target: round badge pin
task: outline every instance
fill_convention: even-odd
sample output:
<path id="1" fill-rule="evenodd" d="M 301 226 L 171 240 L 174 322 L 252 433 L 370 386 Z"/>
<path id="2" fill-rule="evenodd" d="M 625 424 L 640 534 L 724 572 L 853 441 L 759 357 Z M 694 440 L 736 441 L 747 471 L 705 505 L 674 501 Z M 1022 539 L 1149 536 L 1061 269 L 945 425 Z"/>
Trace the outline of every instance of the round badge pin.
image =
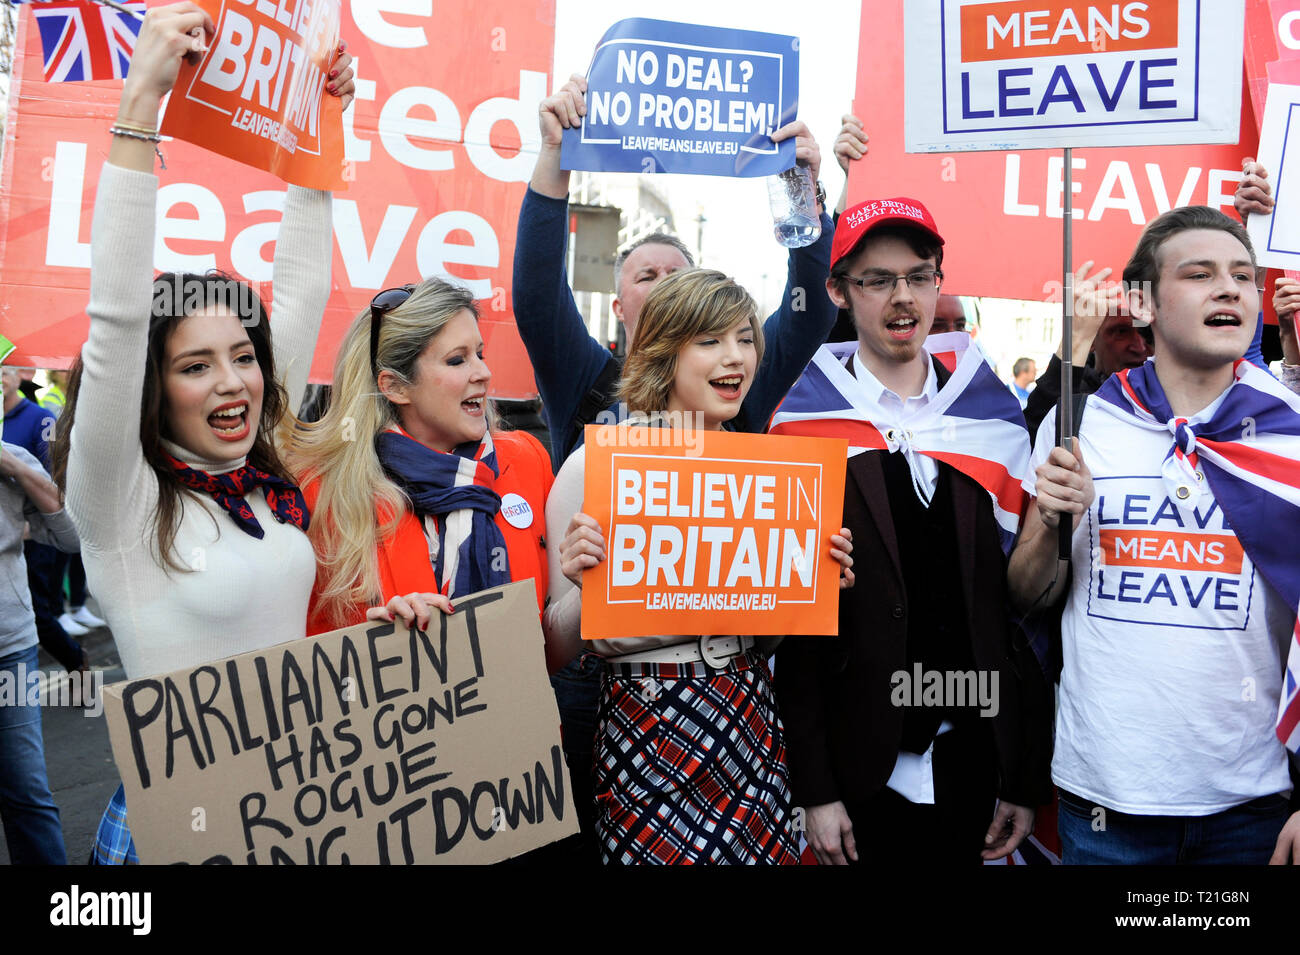
<path id="1" fill-rule="evenodd" d="M 515 493 L 507 493 L 502 498 L 501 513 L 512 527 L 519 529 L 529 528 L 533 521 L 533 510 L 526 499 Z"/>

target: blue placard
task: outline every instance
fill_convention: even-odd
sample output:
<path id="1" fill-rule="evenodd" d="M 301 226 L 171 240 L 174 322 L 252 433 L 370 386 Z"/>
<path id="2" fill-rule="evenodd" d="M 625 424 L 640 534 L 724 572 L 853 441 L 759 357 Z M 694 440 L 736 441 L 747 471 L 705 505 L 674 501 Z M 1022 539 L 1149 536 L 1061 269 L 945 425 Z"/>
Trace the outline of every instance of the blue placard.
<path id="1" fill-rule="evenodd" d="M 580 128 L 564 131 L 561 160 L 564 169 L 649 173 L 666 172 L 751 177 L 774 175 L 795 165 L 795 140 L 773 143 L 769 134 L 795 118 L 798 98 L 798 40 L 794 37 L 645 19 L 625 19 L 613 25 L 598 44 L 588 73 L 587 112 Z"/>

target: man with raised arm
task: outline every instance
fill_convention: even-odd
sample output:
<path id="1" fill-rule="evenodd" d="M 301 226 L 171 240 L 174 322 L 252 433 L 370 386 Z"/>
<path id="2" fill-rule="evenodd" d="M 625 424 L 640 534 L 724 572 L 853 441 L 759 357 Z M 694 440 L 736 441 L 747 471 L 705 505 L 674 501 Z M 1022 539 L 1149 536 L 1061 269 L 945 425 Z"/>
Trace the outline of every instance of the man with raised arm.
<path id="1" fill-rule="evenodd" d="M 562 130 L 578 127 L 585 112 L 586 79 L 575 74 L 558 92 L 540 103 L 541 150 L 520 214 L 513 272 L 513 299 L 517 325 L 532 364 L 552 438 L 552 460 L 557 469 L 582 438 L 582 427 L 614 404 L 621 369 L 613 355 L 591 337 L 575 304 L 566 273 L 569 172 L 560 168 Z M 788 279 L 781 306 L 763 325 L 768 350 L 735 424 L 737 430 L 759 432 L 833 325 L 837 311 L 824 292 L 824 280 L 829 270 L 832 227 L 819 195 L 822 235 L 815 244 L 790 251 Z M 676 238 L 656 232 L 623 251 L 616 261 L 616 297 L 612 307 L 632 340 L 644 298 L 665 275 L 694 265 L 687 248 Z M 773 133 L 774 142 L 795 138 L 797 159 L 808 164 L 816 181 L 820 166 L 820 150 L 802 122 L 793 122 Z"/>
<path id="2" fill-rule="evenodd" d="M 551 435 L 551 457 L 556 471 L 583 438 L 583 427 L 615 404 L 622 368 L 612 353 L 591 337 L 576 306 L 567 276 L 569 172 L 560 167 L 563 129 L 578 127 L 585 112 L 586 78 L 576 75 L 538 106 L 542 148 L 520 211 L 513 271 L 513 302 L 517 325 L 530 359 Z M 734 425 L 737 430 L 761 432 L 778 404 L 832 328 L 837 312 L 823 288 L 829 268 L 832 228 L 818 184 L 822 234 L 815 244 L 790 251 L 788 279 L 781 306 L 764 324 L 766 354 Z M 593 656 L 573 661 L 552 677 L 562 722 L 564 746 L 584 836 L 592 840 L 591 766 L 600 670 Z M 645 296 L 666 275 L 695 266 L 684 243 L 672 236 L 657 232 L 624 249 L 615 261 L 616 297 L 612 307 L 632 340 Z M 820 151 L 802 121 L 778 129 L 772 137 L 776 142 L 795 137 L 797 158 L 809 165 L 815 182 L 819 173 Z"/>

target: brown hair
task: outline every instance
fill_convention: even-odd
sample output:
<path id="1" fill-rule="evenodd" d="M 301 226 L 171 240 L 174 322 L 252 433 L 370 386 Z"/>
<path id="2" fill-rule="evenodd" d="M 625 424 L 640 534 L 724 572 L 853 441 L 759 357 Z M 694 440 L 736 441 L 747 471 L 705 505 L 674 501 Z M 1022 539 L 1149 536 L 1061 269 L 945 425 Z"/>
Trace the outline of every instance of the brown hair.
<path id="1" fill-rule="evenodd" d="M 849 274 L 848 260 L 855 257 L 867 242 L 882 238 L 897 238 L 905 242 L 918 257 L 923 259 L 934 258 L 936 270 L 942 267 L 944 247 L 927 232 L 921 229 L 901 223 L 889 223 L 872 229 L 846 254 L 840 258 L 832 269 L 829 277 L 842 297 L 849 299 L 849 284 L 846 279 Z"/>
<path id="2" fill-rule="evenodd" d="M 222 306 L 237 316 L 247 330 L 265 385 L 255 441 L 248 455 L 248 464 L 285 479 L 290 475 L 277 454 L 274 433 L 288 407 L 288 399 L 275 374 L 270 327 L 262 300 L 250 286 L 215 270 L 205 275 L 189 273 L 165 273 L 154 280 L 153 314 L 149 324 L 139 428 L 140 450 L 158 478 L 158 502 L 154 517 L 155 558 L 165 570 L 189 571 L 174 553 L 175 538 L 181 521 L 184 495 L 196 493 L 180 484 L 162 446 L 165 435 L 166 405 L 162 386 L 165 345 L 172 330 L 180 320 L 205 320 L 204 316 L 190 317 L 210 306 Z M 56 422 L 56 439 L 51 448 L 52 475 L 61 492 L 66 492 L 67 465 L 83 366 L 79 356 L 68 373 L 65 409 Z"/>
<path id="3" fill-rule="evenodd" d="M 742 320 L 748 319 L 754 332 L 757 357 L 761 363 L 764 342 L 756 304 L 746 290 L 721 272 L 703 269 L 691 269 L 673 273 L 658 283 L 646 298 L 624 368 L 619 395 L 631 412 L 651 413 L 666 410 L 676 375 L 677 359 L 681 349 L 697 336 L 723 333 Z"/>
<path id="4" fill-rule="evenodd" d="M 1252 265 L 1256 265 L 1255 253 L 1246 229 L 1240 222 L 1218 210 L 1203 206 L 1187 206 L 1171 210 L 1154 219 L 1144 230 L 1123 272 L 1123 280 L 1126 290 L 1139 289 L 1145 285 L 1155 297 L 1159 279 L 1159 249 L 1163 243 L 1182 231 L 1204 229 L 1224 231 L 1236 238 L 1245 248 L 1249 254 Z"/>

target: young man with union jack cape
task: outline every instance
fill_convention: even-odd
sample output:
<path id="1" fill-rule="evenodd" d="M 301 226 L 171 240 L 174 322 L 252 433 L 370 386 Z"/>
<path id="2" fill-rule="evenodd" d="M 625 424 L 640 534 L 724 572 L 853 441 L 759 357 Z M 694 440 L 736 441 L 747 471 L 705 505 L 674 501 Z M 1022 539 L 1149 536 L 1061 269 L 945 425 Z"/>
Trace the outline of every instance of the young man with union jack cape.
<path id="1" fill-rule="evenodd" d="M 1286 753 L 1300 742 L 1295 616 L 1300 597 L 1300 401 L 1269 375 L 1245 360 L 1259 306 L 1254 253 L 1241 223 L 1207 207 L 1184 207 L 1164 214 L 1147 226 L 1123 275 L 1133 314 L 1151 322 L 1156 358 L 1112 376 L 1087 402 L 1073 453 L 1051 446 L 1054 418 L 1046 418 L 1024 487 L 1034 497 L 1008 571 L 1011 594 L 1021 608 L 1046 605 L 1064 593 L 1061 672 L 1052 774 L 1060 793 L 1059 827 L 1065 864 L 1167 864 L 1300 863 L 1300 825 Z M 1067 514 L 1074 523 L 1070 583 L 1057 556 L 1057 523 Z M 1099 292 L 1088 282 L 1075 296 L 1085 303 Z"/>
<path id="2" fill-rule="evenodd" d="M 823 347 L 773 417 L 773 433 L 842 436 L 850 441 L 843 520 L 853 533 L 856 559 L 875 574 L 841 599 L 838 636 L 789 638 L 779 652 L 774 686 L 786 725 L 792 796 L 807 812 L 808 840 L 820 863 L 885 862 L 924 857 L 927 863 L 975 864 L 1010 854 L 1032 827 L 1033 807 L 1046 801 L 1051 706 L 1033 652 L 1013 641 L 1005 602 L 1005 564 L 1025 497 L 1015 479 L 1028 460 L 1029 441 L 1017 401 L 995 376 L 969 337 L 956 332 L 926 350 L 942 279 L 943 240 L 925 206 L 911 198 L 866 202 L 843 213 L 835 232 L 827 292 L 853 319 L 858 341 Z"/>

